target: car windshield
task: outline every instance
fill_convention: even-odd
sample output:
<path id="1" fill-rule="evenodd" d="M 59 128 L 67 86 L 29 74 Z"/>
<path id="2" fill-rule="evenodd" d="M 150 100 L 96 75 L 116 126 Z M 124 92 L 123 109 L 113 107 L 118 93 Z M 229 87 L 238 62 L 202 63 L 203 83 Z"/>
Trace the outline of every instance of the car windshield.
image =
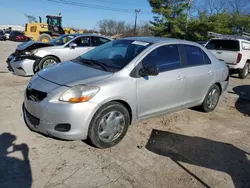
<path id="1" fill-rule="evenodd" d="M 3 34 L 3 32 L 4 31 L 0 30 L 0 34 Z"/>
<path id="2" fill-rule="evenodd" d="M 84 62 L 84 61 L 88 61 L 97 62 L 102 65 L 113 70 L 114 72 L 120 70 L 124 67 L 136 57 L 140 53 L 151 45 L 151 43 L 140 41 L 123 39 L 119 40 L 114 40 L 105 44 L 102 45 L 84 54 L 78 58 Z"/>
<path id="3" fill-rule="evenodd" d="M 51 40 L 50 43 L 54 44 L 55 45 L 63 45 L 71 40 L 77 36 L 74 35 L 62 35 L 59 37 Z"/>
<path id="4" fill-rule="evenodd" d="M 214 50 L 221 50 L 234 51 L 238 51 L 240 50 L 239 41 L 235 40 L 222 40 L 218 39 L 220 40 L 210 40 L 206 46 L 207 49 Z"/>

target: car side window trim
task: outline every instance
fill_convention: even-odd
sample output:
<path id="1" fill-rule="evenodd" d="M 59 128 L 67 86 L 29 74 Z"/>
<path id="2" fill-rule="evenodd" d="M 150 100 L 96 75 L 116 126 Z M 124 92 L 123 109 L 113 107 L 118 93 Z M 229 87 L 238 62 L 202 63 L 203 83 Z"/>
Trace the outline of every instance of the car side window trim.
<path id="1" fill-rule="evenodd" d="M 199 66 L 210 65 L 208 64 L 206 64 L 204 54 L 206 55 L 206 53 L 199 47 L 194 45 L 186 44 L 180 44 L 181 54 L 183 58 L 183 68 L 197 67 Z M 187 55 L 186 53 L 185 46 L 189 46 L 199 48 L 202 54 L 203 64 L 190 65 L 188 64 Z M 209 64 L 211 64 L 212 63 L 208 55 L 208 59 L 209 59 L 211 63 Z"/>
<path id="2" fill-rule="evenodd" d="M 201 50 L 203 54 L 204 64 L 207 65 L 212 64 L 212 62 L 210 58 L 209 57 L 206 52 L 201 49 Z M 206 62 L 206 59 L 209 60 L 209 63 Z"/>

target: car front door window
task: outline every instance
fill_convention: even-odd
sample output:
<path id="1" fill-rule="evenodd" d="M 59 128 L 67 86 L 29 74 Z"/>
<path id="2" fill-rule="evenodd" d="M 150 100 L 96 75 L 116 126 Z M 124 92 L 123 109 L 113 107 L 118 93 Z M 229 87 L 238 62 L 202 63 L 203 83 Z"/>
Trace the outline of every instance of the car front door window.
<path id="1" fill-rule="evenodd" d="M 72 42 L 74 43 L 78 46 L 76 47 L 89 47 L 90 45 L 90 38 L 88 37 L 80 37 L 76 39 Z"/>
<path id="2" fill-rule="evenodd" d="M 181 66 L 180 58 L 179 54 L 179 50 L 177 45 L 168 45 L 166 46 L 162 46 L 152 51 L 149 55 L 145 57 L 143 61 L 143 65 L 146 67 L 155 67 L 157 68 L 159 72 L 163 72 L 172 70 L 180 68 Z"/>
<path id="3" fill-rule="evenodd" d="M 96 46 L 94 47 L 99 46 L 106 43 L 110 41 L 111 40 L 105 39 L 107 38 L 97 37 L 92 37 L 91 40 L 92 46 Z"/>

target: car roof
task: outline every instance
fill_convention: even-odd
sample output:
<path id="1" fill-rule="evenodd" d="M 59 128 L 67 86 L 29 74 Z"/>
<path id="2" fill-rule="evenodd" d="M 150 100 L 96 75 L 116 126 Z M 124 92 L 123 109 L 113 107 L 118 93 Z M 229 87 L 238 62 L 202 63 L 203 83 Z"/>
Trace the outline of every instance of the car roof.
<path id="1" fill-rule="evenodd" d="M 213 38 L 209 40 L 228 40 L 231 41 L 229 40 L 234 41 L 241 41 L 250 42 L 250 39 L 245 37 L 241 36 L 241 38 Z"/>
<path id="2" fill-rule="evenodd" d="M 64 34 L 65 36 L 70 35 L 68 36 L 73 36 L 77 37 L 82 36 L 92 36 L 99 37 L 110 38 L 111 40 L 111 38 L 106 36 L 97 34 L 86 33 L 82 34 L 76 33 L 74 34 Z"/>
<path id="3" fill-rule="evenodd" d="M 157 37 L 129 37 L 125 38 L 120 38 L 122 39 L 131 40 L 135 40 L 151 43 L 155 44 L 160 43 L 167 42 L 165 43 L 175 42 L 189 44 L 196 45 L 196 43 L 189 41 L 178 39 L 171 38 Z"/>

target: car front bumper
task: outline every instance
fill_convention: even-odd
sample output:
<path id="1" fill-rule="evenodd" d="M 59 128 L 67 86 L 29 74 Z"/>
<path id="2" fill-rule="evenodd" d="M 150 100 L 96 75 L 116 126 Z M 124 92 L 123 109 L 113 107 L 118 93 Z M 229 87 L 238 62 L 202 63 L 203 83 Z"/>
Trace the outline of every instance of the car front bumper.
<path id="1" fill-rule="evenodd" d="M 29 59 L 15 60 L 15 58 L 11 58 L 13 59 L 8 59 L 7 62 L 9 71 L 16 75 L 23 76 L 30 76 L 34 74 L 33 69 L 33 65 L 35 61 L 36 60 Z"/>
<path id="2" fill-rule="evenodd" d="M 88 133 L 88 128 L 91 121 L 92 117 L 96 110 L 98 105 L 94 103 L 89 102 L 83 103 L 69 103 L 57 101 L 58 102 L 51 102 L 46 98 L 40 102 L 35 102 L 28 100 L 26 94 L 25 95 L 23 109 L 23 113 L 25 122 L 28 127 L 33 131 L 42 133 L 49 136 L 66 140 L 86 140 Z M 70 130 L 65 132 L 56 130 L 55 127 L 60 124 L 66 124 L 70 125 Z"/>

